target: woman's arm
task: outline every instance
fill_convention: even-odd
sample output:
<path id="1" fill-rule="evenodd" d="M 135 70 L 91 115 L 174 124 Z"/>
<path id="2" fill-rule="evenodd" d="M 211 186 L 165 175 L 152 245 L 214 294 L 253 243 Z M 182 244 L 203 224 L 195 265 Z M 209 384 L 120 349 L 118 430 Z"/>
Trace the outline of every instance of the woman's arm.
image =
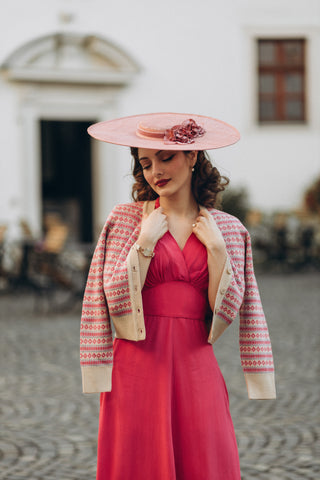
<path id="1" fill-rule="evenodd" d="M 209 275 L 208 294 L 208 298 L 210 306 L 213 312 L 215 308 L 216 299 L 220 282 L 226 261 L 227 256 L 225 244 L 224 247 L 218 247 L 207 248 L 208 256 L 208 271 Z"/>
<path id="2" fill-rule="evenodd" d="M 211 215 L 207 210 L 202 208 L 194 226 L 193 231 L 199 240 L 203 243 L 207 250 L 208 258 L 207 256 L 209 278 L 208 295 L 209 303 L 212 311 L 214 311 L 217 293 L 227 257 L 227 252 L 225 242 L 219 229 Z"/>
<path id="3" fill-rule="evenodd" d="M 80 361 L 82 376 L 83 393 L 90 393 L 111 391 L 113 355 L 113 347 L 112 332 L 109 313 L 103 286 L 103 273 L 105 261 L 106 247 L 106 241 L 108 233 L 110 220 L 112 217 L 112 211 L 100 235 L 91 263 L 83 299 L 80 330 Z"/>

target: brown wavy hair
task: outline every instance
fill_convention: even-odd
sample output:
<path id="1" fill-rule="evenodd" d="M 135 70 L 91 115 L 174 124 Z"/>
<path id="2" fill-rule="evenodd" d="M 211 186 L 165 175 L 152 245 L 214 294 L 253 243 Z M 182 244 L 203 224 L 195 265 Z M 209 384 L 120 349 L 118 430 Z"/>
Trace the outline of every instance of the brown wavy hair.
<path id="1" fill-rule="evenodd" d="M 230 181 L 227 177 L 221 176 L 217 168 L 212 165 L 206 151 L 199 151 L 197 157 L 197 161 L 194 167 L 194 171 L 192 177 L 192 182 L 191 186 L 194 197 L 197 203 L 207 208 L 218 208 L 221 203 L 219 193 L 223 191 Z M 138 148 L 131 147 L 131 154 L 133 158 L 133 166 L 132 171 L 135 181 L 132 187 L 132 197 L 134 201 L 139 201 L 154 200 L 159 196 L 150 186 L 144 178 L 142 166 L 139 161 L 138 152 Z M 186 156 L 191 151 L 184 151 Z"/>

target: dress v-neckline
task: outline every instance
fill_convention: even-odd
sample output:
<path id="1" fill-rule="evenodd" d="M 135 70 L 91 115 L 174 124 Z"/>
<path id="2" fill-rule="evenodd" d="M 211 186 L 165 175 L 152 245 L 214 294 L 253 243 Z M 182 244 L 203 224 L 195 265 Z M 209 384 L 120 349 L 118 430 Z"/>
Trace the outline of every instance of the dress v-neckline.
<path id="1" fill-rule="evenodd" d="M 184 251 L 192 236 L 194 236 L 194 234 L 192 231 L 191 233 L 188 237 L 182 249 L 181 247 L 180 247 L 177 241 L 170 231 L 168 230 L 167 232 L 171 237 L 175 243 L 177 247 L 180 251 L 182 253 L 184 253 Z"/>
<path id="2" fill-rule="evenodd" d="M 190 239 L 194 234 L 195 233 L 191 232 L 186 241 L 182 249 L 173 235 L 170 231 L 169 229 L 167 232 L 171 236 L 179 250 L 183 253 Z M 159 208 L 160 204 L 159 197 L 156 198 L 154 209 Z"/>

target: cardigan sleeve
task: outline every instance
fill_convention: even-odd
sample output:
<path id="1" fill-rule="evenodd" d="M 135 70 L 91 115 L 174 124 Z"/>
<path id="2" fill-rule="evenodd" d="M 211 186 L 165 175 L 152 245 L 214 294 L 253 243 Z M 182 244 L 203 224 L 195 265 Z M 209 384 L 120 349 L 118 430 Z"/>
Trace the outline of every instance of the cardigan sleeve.
<path id="1" fill-rule="evenodd" d="M 240 318 L 239 331 L 240 355 L 248 392 L 249 399 L 269 399 L 276 397 L 274 377 L 273 357 L 267 324 L 262 307 L 253 268 L 251 241 L 249 233 L 239 220 L 231 215 L 213 209 L 211 212 L 225 240 L 227 251 L 227 258 L 218 289 L 208 341 L 214 344 L 224 331 L 236 318 L 238 314 Z"/>
<path id="2" fill-rule="evenodd" d="M 251 241 L 249 233 L 246 230 L 245 239 L 245 256 L 244 273 L 245 287 L 243 299 L 239 313 L 240 320 L 239 329 L 239 337 L 241 364 L 244 372 L 248 393 L 249 399 L 272 399 L 276 397 L 273 357 L 270 339 L 267 325 L 261 302 L 253 267 Z"/>
<path id="3" fill-rule="evenodd" d="M 107 304 L 104 292 L 104 285 L 103 275 L 109 222 L 107 221 L 99 238 L 92 260 L 86 285 L 83 301 L 80 329 L 80 361 L 82 376 L 83 393 L 91 393 L 107 391 L 111 391 L 112 364 L 113 362 L 113 345 L 111 323 Z"/>

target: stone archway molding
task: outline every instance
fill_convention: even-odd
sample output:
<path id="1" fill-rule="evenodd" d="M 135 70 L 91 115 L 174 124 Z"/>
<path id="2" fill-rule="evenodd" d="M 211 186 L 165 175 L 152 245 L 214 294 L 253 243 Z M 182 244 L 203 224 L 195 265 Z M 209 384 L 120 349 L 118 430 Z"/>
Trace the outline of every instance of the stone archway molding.
<path id="1" fill-rule="evenodd" d="M 140 66 L 124 50 L 108 40 L 96 35 L 73 33 L 56 33 L 33 39 L 19 47 L 9 55 L 0 68 L 7 80 L 17 82 L 26 82 L 95 85 L 125 85 L 130 83 L 135 75 L 140 71 Z"/>
<path id="2" fill-rule="evenodd" d="M 102 121 L 117 117 L 119 99 L 124 87 L 131 84 L 140 67 L 125 51 L 106 39 L 95 35 L 86 35 L 78 33 L 55 33 L 28 41 L 11 53 L 0 67 L 1 81 L 11 83 L 15 88 L 11 90 L 13 94 L 9 101 L 18 121 L 11 124 L 9 128 L 14 132 L 14 142 L 19 146 L 11 162 L 17 174 L 16 200 L 20 206 L 16 218 L 25 218 L 35 237 L 42 234 L 41 143 L 40 120 Z M 122 191 L 122 177 L 117 174 L 121 161 L 105 161 L 110 157 L 116 158 L 119 153 L 115 151 L 114 146 L 100 142 L 92 142 L 92 176 L 94 229 L 97 233 L 105 219 L 106 212 L 111 210 L 116 196 Z M 14 98 L 20 98 L 16 103 Z"/>

